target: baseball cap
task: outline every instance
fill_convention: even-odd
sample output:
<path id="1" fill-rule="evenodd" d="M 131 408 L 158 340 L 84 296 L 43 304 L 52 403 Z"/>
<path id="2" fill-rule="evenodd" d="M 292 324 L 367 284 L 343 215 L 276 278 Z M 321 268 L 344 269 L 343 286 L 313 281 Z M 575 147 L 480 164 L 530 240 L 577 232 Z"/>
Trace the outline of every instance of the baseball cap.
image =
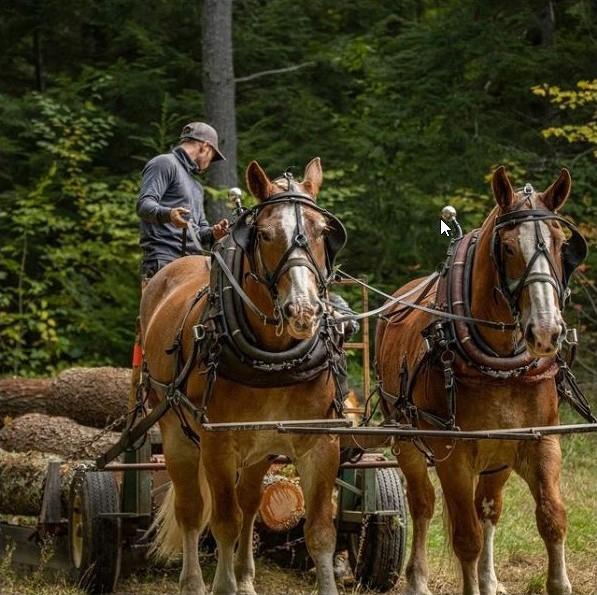
<path id="1" fill-rule="evenodd" d="M 180 140 L 187 138 L 196 140 L 206 142 L 214 149 L 215 153 L 213 161 L 225 160 L 226 159 L 220 151 L 218 147 L 218 135 L 215 129 L 207 123 L 201 122 L 191 122 L 183 127 L 180 136 Z"/>

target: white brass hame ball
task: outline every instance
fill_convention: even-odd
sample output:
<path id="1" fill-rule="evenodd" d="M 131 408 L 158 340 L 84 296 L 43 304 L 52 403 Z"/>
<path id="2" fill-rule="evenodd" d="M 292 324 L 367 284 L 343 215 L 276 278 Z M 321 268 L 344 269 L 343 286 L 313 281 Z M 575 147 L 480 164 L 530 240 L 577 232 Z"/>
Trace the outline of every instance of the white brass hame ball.
<path id="1" fill-rule="evenodd" d="M 456 219 L 457 212 L 455 208 L 451 205 L 447 205 L 442 209 L 441 214 L 442 218 L 447 221 L 451 221 L 455 219 Z"/>

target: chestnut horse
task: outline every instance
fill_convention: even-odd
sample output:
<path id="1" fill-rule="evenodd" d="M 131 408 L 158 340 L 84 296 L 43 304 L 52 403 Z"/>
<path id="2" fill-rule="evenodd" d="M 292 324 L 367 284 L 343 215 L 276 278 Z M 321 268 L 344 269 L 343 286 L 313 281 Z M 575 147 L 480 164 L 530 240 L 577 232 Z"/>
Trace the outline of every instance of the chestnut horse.
<path id="1" fill-rule="evenodd" d="M 469 310 L 463 310 L 463 301 L 454 301 L 452 312 L 487 321 L 507 322 L 506 329 L 476 325 L 476 334 L 465 332 L 464 351 L 456 352 L 453 367 L 456 382 L 455 407 L 450 406 L 443 367 L 449 366 L 454 353 L 447 350 L 447 356 L 429 358 L 429 346 L 421 334 L 442 319 L 428 312 L 396 306 L 378 326 L 376 341 L 377 365 L 386 416 L 401 422 L 408 421 L 422 428 L 435 428 L 432 419 L 448 420 L 455 409 L 454 426 L 464 430 L 510 428 L 559 424 L 555 375 L 558 368 L 554 358 L 566 333 L 561 311 L 567 289 L 566 246 L 561 217 L 555 214 L 569 196 L 571 181 L 566 169 L 544 193 L 535 192 L 529 184 L 521 191 L 514 190 L 502 166 L 493 174 L 492 187 L 497 206 L 475 233 L 476 248 L 469 260 L 470 289 L 464 288 Z M 537 441 L 450 441 L 446 439 L 426 439 L 422 443 L 396 443 L 397 458 L 406 479 L 409 507 L 413 522 L 412 552 L 406 569 L 407 594 L 429 595 L 426 537 L 434 506 L 434 490 L 428 475 L 428 459 L 434 461 L 449 515 L 452 546 L 461 565 L 464 595 L 494 595 L 501 589 L 494 570 L 493 553 L 494 532 L 502 510 L 502 488 L 513 470 L 525 480 L 536 502 L 536 523 L 548 553 L 547 591 L 551 595 L 571 594 L 565 561 L 566 514 L 560 493 L 561 452 L 558 436 L 550 436 Z M 445 309 L 441 279 L 438 286 L 432 279 L 416 300 L 420 305 Z M 457 243 L 453 266 L 455 270 L 468 264 L 459 246 L 467 240 L 468 235 Z M 492 365 L 475 366 L 474 349 L 480 350 Z M 396 292 L 396 297 L 417 285 L 413 281 Z M 509 371 L 508 361 L 514 361 L 520 368 Z M 410 385 L 405 398 L 404 387 Z"/>
<path id="2" fill-rule="evenodd" d="M 333 519 L 332 496 L 339 463 L 339 440 L 325 436 L 302 436 L 263 431 L 207 431 L 189 415 L 188 423 L 200 438 L 200 449 L 186 436 L 174 411 L 170 410 L 159 420 L 166 464 L 173 486 L 158 514 L 155 547 L 158 555 L 169 558 L 182 548 L 183 558 L 179 592 L 194 595 L 206 592 L 198 557 L 198 541 L 207 524 L 217 542 L 218 560 L 212 587 L 214 594 L 254 594 L 253 525 L 260 501 L 262 479 L 269 466 L 271 455 L 286 455 L 295 463 L 305 498 L 306 518 L 304 530 L 308 550 L 315 564 L 319 593 L 336 595 L 333 567 L 336 534 Z M 306 166 L 302 183 L 290 182 L 289 177 L 271 181 L 256 161 L 247 166 L 246 186 L 259 202 L 253 225 L 251 246 L 245 246 L 243 273 L 237 281 L 255 306 L 270 319 L 278 318 L 278 325 L 266 324 L 252 309 L 245 307 L 246 320 L 258 347 L 269 352 L 283 352 L 321 332 L 326 285 L 322 286 L 322 273 L 330 273 L 326 254 L 330 219 L 315 203 L 323 178 L 318 157 Z M 168 265 L 152 278 L 144 291 L 141 304 L 142 339 L 147 370 L 151 378 L 166 384 L 176 375 L 176 357 L 165 352 L 175 341 L 178 328 L 182 327 L 182 362 L 192 356 L 193 327 L 201 318 L 209 300 L 205 294 L 194 303 L 198 290 L 210 284 L 210 259 L 199 256 L 187 256 Z M 331 419 L 335 417 L 335 382 L 328 368 L 303 383 L 271 388 L 260 388 L 224 377 L 220 367 L 207 408 L 210 423 L 303 419 Z M 200 407 L 206 384 L 205 367 L 194 365 L 186 382 L 185 394 L 196 407 Z M 268 205 L 266 201 L 292 189 L 303 198 L 298 202 L 279 200 Z M 150 393 L 154 404 L 165 397 L 153 384 Z M 223 251 L 236 249 L 231 237 L 226 238 Z M 276 271 L 275 279 L 270 286 L 263 279 L 272 279 L 270 272 Z M 294 234 L 301 219 L 301 238 Z M 264 372 L 254 369 L 255 378 Z"/>

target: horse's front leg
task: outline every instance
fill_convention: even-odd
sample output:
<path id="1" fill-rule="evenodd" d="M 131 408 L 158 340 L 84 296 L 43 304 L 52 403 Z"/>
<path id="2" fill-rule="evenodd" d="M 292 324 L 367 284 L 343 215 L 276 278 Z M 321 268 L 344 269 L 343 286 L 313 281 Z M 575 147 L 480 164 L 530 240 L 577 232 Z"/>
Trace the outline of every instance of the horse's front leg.
<path id="1" fill-rule="evenodd" d="M 453 549 L 461 564 L 463 584 L 463 595 L 480 595 L 477 569 L 477 565 L 482 548 L 482 527 L 475 509 L 474 497 L 476 476 L 464 451 L 458 454 L 457 447 L 447 462 L 437 464 L 437 469 L 449 514 L 452 536 Z"/>
<path id="2" fill-rule="evenodd" d="M 305 519 L 304 532 L 308 551 L 315 564 L 319 595 L 337 595 L 338 591 L 335 582 L 333 563 L 336 541 L 336 532 L 333 519 L 333 510 L 332 497 L 339 464 L 339 453 L 338 440 L 325 437 L 317 440 L 316 445 L 305 454 L 295 460 L 305 500 Z"/>
<path id="3" fill-rule="evenodd" d="M 479 584 L 481 595 L 488 595 L 505 594 L 506 590 L 498 581 L 495 572 L 493 550 L 495 529 L 502 512 L 503 500 L 502 489 L 511 472 L 511 468 L 481 476 L 478 483 L 475 498 L 475 504 L 478 516 L 483 526 L 483 548 L 478 564 Z"/>
<path id="4" fill-rule="evenodd" d="M 237 465 L 233 450 L 230 444 L 231 440 L 219 435 L 215 438 L 202 433 L 202 462 L 204 466 L 210 489 L 212 501 L 212 509 L 210 527 L 217 544 L 218 558 L 216 570 L 212 586 L 213 595 L 237 595 L 237 585 L 234 569 L 234 551 L 241 532 L 243 514 L 238 501 L 236 486 L 237 472 Z"/>
<path id="5" fill-rule="evenodd" d="M 565 557 L 565 541 L 567 526 L 566 512 L 562 501 L 560 489 L 561 455 L 559 439 L 553 435 L 542 439 L 536 443 L 524 445 L 516 470 L 528 484 L 536 503 L 536 519 L 539 532 L 544 541 L 548 556 L 548 568 L 547 589 L 548 595 L 570 595 L 573 591 L 567 575 Z"/>
<path id="6" fill-rule="evenodd" d="M 428 585 L 427 540 L 428 529 L 433 515 L 435 500 L 434 488 L 429 478 L 426 458 L 412 443 L 405 442 L 400 444 L 399 453 L 397 457 L 401 469 L 407 481 L 407 497 L 413 525 L 413 536 L 410 557 L 406 569 L 406 579 L 407 583 L 405 595 L 431 595 Z"/>
<path id="7" fill-rule="evenodd" d="M 178 420 L 172 412 L 168 412 L 160 422 L 164 454 L 169 474 L 172 480 L 173 490 L 168 496 L 161 508 L 160 514 L 163 519 L 159 526 L 157 537 L 157 553 L 163 552 L 167 558 L 178 545 L 177 539 L 179 535 L 175 524 L 177 524 L 182 537 L 183 561 L 179 582 L 181 595 L 202 595 L 206 592 L 198 557 L 198 542 L 209 516 L 209 504 L 205 499 L 201 489 L 200 470 L 200 450 L 182 431 Z"/>
<path id="8" fill-rule="evenodd" d="M 256 595 L 253 583 L 255 575 L 255 567 L 253 555 L 253 533 L 254 521 L 261 502 L 263 476 L 264 476 L 271 464 L 267 459 L 257 464 L 242 470 L 237 490 L 239 503 L 243 514 L 242 527 L 235 559 L 235 573 L 238 586 L 238 595 Z"/>

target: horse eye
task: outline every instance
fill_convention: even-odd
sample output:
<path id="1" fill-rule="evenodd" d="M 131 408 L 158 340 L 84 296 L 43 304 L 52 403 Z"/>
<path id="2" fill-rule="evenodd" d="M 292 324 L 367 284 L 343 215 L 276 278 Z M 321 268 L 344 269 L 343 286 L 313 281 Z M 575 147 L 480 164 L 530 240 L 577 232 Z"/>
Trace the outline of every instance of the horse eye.
<path id="1" fill-rule="evenodd" d="M 509 256 L 514 256 L 515 254 L 515 252 L 513 248 L 507 244 L 505 244 L 504 247 L 504 252 Z"/>
<path id="2" fill-rule="evenodd" d="M 262 241 L 268 242 L 272 241 L 273 238 L 271 233 L 269 230 L 259 229 L 258 232 L 259 239 L 264 240 Z"/>

